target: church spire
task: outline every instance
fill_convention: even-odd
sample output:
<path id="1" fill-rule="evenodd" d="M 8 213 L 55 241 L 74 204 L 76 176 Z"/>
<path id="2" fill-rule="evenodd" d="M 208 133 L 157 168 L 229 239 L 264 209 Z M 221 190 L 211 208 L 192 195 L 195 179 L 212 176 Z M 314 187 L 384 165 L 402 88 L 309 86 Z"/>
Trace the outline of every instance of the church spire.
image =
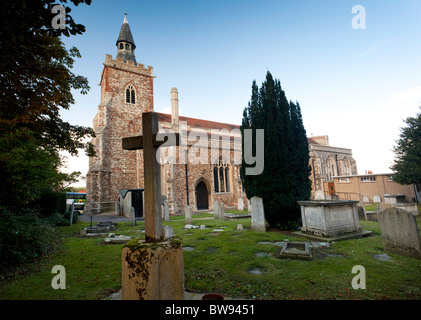
<path id="1" fill-rule="evenodd" d="M 134 53 L 136 46 L 134 42 L 132 34 L 127 19 L 127 15 L 126 12 L 121 29 L 116 43 L 118 51 L 117 52 L 117 57 L 122 58 L 124 62 L 133 61 L 135 65 L 137 64 Z"/>

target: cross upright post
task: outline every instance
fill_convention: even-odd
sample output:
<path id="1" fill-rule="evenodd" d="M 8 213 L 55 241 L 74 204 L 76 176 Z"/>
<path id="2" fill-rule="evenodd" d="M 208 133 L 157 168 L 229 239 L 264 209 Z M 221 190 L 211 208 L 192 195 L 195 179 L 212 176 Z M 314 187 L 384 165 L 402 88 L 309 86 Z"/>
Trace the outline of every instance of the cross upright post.
<path id="1" fill-rule="evenodd" d="M 145 238 L 147 242 L 153 242 L 161 239 L 162 235 L 161 195 L 161 182 L 160 165 L 156 158 L 156 154 L 158 147 L 154 143 L 153 135 L 159 131 L 157 113 L 143 113 L 142 117 L 143 133 L 143 144 L 144 166 L 144 184 L 145 206 Z"/>
<path id="2" fill-rule="evenodd" d="M 157 114 L 153 112 L 142 113 L 143 136 L 123 138 L 122 145 L 124 150 L 136 150 L 143 149 L 144 176 L 145 216 L 145 238 L 146 242 L 155 242 L 162 239 L 162 224 L 161 201 L 161 166 L 157 159 L 156 153 L 159 147 L 165 142 L 167 147 L 171 145 L 168 141 L 158 141 L 157 138 L 159 127 Z M 179 140 L 178 134 L 173 133 L 177 139 L 173 145 L 179 145 Z"/>

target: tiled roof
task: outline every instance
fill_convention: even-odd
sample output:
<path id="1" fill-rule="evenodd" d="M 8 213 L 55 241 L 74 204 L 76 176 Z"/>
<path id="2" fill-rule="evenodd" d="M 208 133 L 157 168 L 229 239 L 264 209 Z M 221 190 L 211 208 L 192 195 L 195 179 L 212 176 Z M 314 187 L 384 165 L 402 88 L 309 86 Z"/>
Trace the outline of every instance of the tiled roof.
<path id="1" fill-rule="evenodd" d="M 180 116 L 178 121 L 183 121 L 187 122 L 187 125 L 191 127 L 201 128 L 206 129 L 226 129 L 230 131 L 234 129 L 240 129 L 240 125 L 229 124 L 218 122 L 211 121 Z M 163 122 L 171 123 L 171 115 L 169 114 L 159 113 L 157 112 L 158 117 L 158 121 Z M 308 138 L 308 143 L 311 144 L 320 144 L 313 139 L 312 137 Z"/>
<path id="2" fill-rule="evenodd" d="M 309 137 L 308 139 L 308 143 L 311 144 L 320 144 L 313 139 L 314 138 Z"/>
<path id="3" fill-rule="evenodd" d="M 118 39 L 117 38 L 117 43 L 122 41 L 131 43 L 135 48 L 136 46 L 134 42 L 133 37 L 131 32 L 130 27 L 127 21 L 126 16 L 125 18 L 121 28 Z"/>
<path id="4" fill-rule="evenodd" d="M 234 129 L 240 129 L 240 125 L 236 125 L 218 122 L 211 121 L 180 116 L 179 119 L 180 122 L 183 121 L 187 122 L 187 125 L 191 127 L 201 128 L 206 129 L 226 129 L 230 131 Z M 157 113 L 158 117 L 158 121 L 171 123 L 171 115 L 162 113 Z"/>

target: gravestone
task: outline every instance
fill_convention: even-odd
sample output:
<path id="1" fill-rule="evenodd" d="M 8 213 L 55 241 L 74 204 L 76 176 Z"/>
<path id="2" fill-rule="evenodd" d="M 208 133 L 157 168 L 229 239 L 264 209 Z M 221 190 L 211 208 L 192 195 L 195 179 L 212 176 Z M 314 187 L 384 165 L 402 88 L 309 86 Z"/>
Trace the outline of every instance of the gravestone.
<path id="1" fill-rule="evenodd" d="M 132 206 L 130 212 L 131 222 L 132 226 L 135 226 L 136 225 L 136 221 L 135 210 Z"/>
<path id="2" fill-rule="evenodd" d="M 190 206 L 186 206 L 185 209 L 185 217 L 186 225 L 188 224 L 192 224 L 192 211 Z"/>
<path id="3" fill-rule="evenodd" d="M 214 201 L 214 217 L 215 219 L 219 219 L 219 210 L 220 212 L 219 205 L 219 201 Z"/>
<path id="4" fill-rule="evenodd" d="M 163 204 L 164 214 L 164 221 L 170 221 L 169 214 L 169 207 L 168 200 L 164 200 L 164 206 Z"/>
<path id="5" fill-rule="evenodd" d="M 263 199 L 259 197 L 255 196 L 255 197 L 251 198 L 250 203 L 251 201 L 251 229 L 257 231 L 266 232 L 265 219 L 263 201 Z"/>
<path id="6" fill-rule="evenodd" d="M 243 211 L 244 209 L 244 202 L 243 198 L 239 198 L 238 201 L 238 209 L 239 211 Z"/>
<path id="7" fill-rule="evenodd" d="M 374 195 L 373 198 L 373 202 L 376 203 L 380 203 L 381 201 L 381 200 L 380 196 L 376 195 Z"/>
<path id="8" fill-rule="evenodd" d="M 224 219 L 225 215 L 225 206 L 223 202 L 220 202 L 219 207 L 219 218 L 217 219 Z"/>
<path id="9" fill-rule="evenodd" d="M 312 260 L 312 256 L 310 243 L 308 242 L 293 242 L 285 241 L 284 245 L 283 246 L 279 255 L 279 258 L 283 259 L 284 258 L 294 259 L 305 260 Z"/>
<path id="10" fill-rule="evenodd" d="M 357 207 L 358 201 L 354 200 L 320 200 L 318 201 L 297 201 L 301 209 L 301 218 L 302 224 L 301 231 L 292 232 L 295 234 L 301 235 L 305 237 L 318 239 L 321 241 L 336 241 L 348 239 L 352 239 L 372 235 L 371 231 L 362 230 L 359 221 L 358 211 Z"/>
<path id="11" fill-rule="evenodd" d="M 164 226 L 163 229 L 163 237 L 164 239 L 168 239 L 174 236 L 173 227 L 171 226 Z"/>
<path id="12" fill-rule="evenodd" d="M 318 190 L 316 191 L 315 192 L 315 200 L 325 200 L 325 198 L 324 191 L 322 190 Z"/>
<path id="13" fill-rule="evenodd" d="M 252 213 L 251 212 L 251 203 L 249 199 L 247 199 L 247 206 L 248 212 Z"/>
<path id="14" fill-rule="evenodd" d="M 357 205 L 358 215 L 359 219 L 362 220 L 367 220 L 367 216 L 366 215 L 364 203 L 359 202 Z"/>
<path id="15" fill-rule="evenodd" d="M 421 248 L 420 239 L 417 226 L 416 215 L 401 209 L 392 207 L 378 213 L 379 218 L 382 240 L 384 250 L 390 252 L 406 256 L 421 258 Z"/>
<path id="16" fill-rule="evenodd" d="M 143 136 L 123 138 L 122 145 L 124 150 L 138 150 L 143 149 L 144 181 L 144 196 L 145 240 L 135 239 L 126 244 L 122 249 L 122 300 L 184 300 L 184 265 L 182 243 L 180 239 L 173 237 L 165 240 L 162 225 L 161 200 L 161 165 L 158 161 L 157 156 L 158 148 L 165 142 L 166 146 L 175 145 L 180 145 L 180 134 L 167 135 L 158 133 L 159 127 L 157 114 L 153 112 L 142 113 Z"/>

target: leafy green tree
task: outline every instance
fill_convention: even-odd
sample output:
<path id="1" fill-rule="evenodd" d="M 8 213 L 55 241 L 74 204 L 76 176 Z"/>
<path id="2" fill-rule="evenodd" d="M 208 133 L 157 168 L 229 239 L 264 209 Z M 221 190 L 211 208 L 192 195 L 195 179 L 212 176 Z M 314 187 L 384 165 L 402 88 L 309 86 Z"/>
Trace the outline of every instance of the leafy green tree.
<path id="1" fill-rule="evenodd" d="M 401 184 L 417 184 L 421 182 L 421 113 L 419 113 L 414 117 L 409 117 L 405 120 L 406 126 L 400 129 L 401 132 L 399 138 L 396 142 L 397 144 L 394 148 L 394 152 L 396 156 L 394 163 L 390 168 L 397 173 L 393 176 L 395 181 Z"/>
<path id="2" fill-rule="evenodd" d="M 51 4 L 56 3 L 67 4 L 68 0 L 14 0 L 16 1 L 0 1 L 0 174 L 0 272 L 18 263 L 25 262 L 49 251 L 54 247 L 53 243 L 54 235 L 50 220 L 46 215 L 57 213 L 62 206 L 59 194 L 52 191 L 62 189 L 65 184 L 76 178 L 79 173 L 66 174 L 59 172 L 63 162 L 59 154 L 60 149 L 77 156 L 78 149 L 84 149 L 87 155 L 95 155 L 93 144 L 84 142 L 86 138 L 94 136 L 92 128 L 69 124 L 61 118 L 60 111 L 68 109 L 75 102 L 71 90 L 76 90 L 85 95 L 89 89 L 87 78 L 72 73 L 75 58 L 80 58 L 80 52 L 75 48 L 66 49 L 60 37 L 81 34 L 85 31 L 85 27 L 75 22 L 70 14 L 71 10 L 66 5 L 66 29 L 54 29 L 52 22 L 55 15 L 51 11 Z M 76 6 L 84 3 L 89 5 L 92 0 L 69 0 Z M 48 209 L 43 203 L 42 199 L 49 199 Z"/>
<path id="3" fill-rule="evenodd" d="M 9 205 L 13 203 L 25 204 L 38 196 L 40 191 L 46 188 L 59 188 L 64 181 L 74 179 L 77 174 L 67 175 L 59 172 L 62 162 L 58 150 L 65 150 L 76 156 L 79 149 L 84 149 L 89 156 L 95 154 L 93 144 L 84 142 L 85 138 L 95 136 L 91 128 L 71 124 L 61 119 L 60 110 L 69 108 L 75 102 L 71 90 L 79 90 L 83 94 L 87 93 L 89 86 L 86 78 L 73 73 L 74 58 L 80 58 L 79 51 L 75 48 L 66 49 L 60 37 L 81 34 L 85 31 L 85 26 L 76 23 L 70 15 L 71 9 L 66 6 L 66 29 L 54 29 L 51 22 L 55 15 L 51 11 L 51 4 L 58 1 L 40 0 L 25 1 L 17 0 L 8 2 L 2 1 L 0 5 L 0 46 L 1 50 L 0 63 L 0 184 L 1 193 L 8 191 L 8 196 L 0 197 L 0 205 Z M 75 6 L 83 3 L 90 4 L 92 0 L 70 0 Z M 61 0 L 61 4 L 67 4 L 67 0 Z"/>
<path id="4" fill-rule="evenodd" d="M 74 63 L 74 58 L 80 58 L 80 52 L 74 47 L 67 50 L 60 38 L 61 34 L 66 36 L 80 34 L 85 31 L 85 26 L 75 23 L 70 14 L 71 9 L 66 6 L 66 29 L 53 29 L 52 24 L 53 15 L 50 6 L 54 1 L 42 0 L 34 0 L 28 1 L 18 0 L 8 2 L 2 1 L 0 7 L 0 46 L 2 54 L 0 56 L 0 139 L 14 132 L 30 130 L 38 145 L 42 147 L 66 150 L 76 156 L 78 148 L 84 148 L 88 154 L 93 154 L 93 146 L 89 143 L 82 143 L 83 139 L 93 135 L 92 129 L 76 125 L 72 125 L 62 120 L 60 116 L 60 109 L 68 109 L 75 102 L 71 90 L 78 90 L 85 95 L 89 89 L 87 78 L 71 73 Z M 90 4 L 92 0 L 71 0 L 76 5 L 83 3 Z M 67 0 L 62 0 L 61 3 L 67 3 Z"/>
<path id="5" fill-rule="evenodd" d="M 263 200 L 266 219 L 270 225 L 284 228 L 291 227 L 299 221 L 300 213 L 297 200 L 306 200 L 310 197 L 309 163 L 308 144 L 300 109 L 299 104 L 289 103 L 279 81 L 273 78 L 270 72 L 267 72 L 266 78 L 260 89 L 253 80 L 251 98 L 243 113 L 241 129 L 243 136 L 245 129 L 253 129 L 253 143 L 256 136 L 255 129 L 264 129 L 264 171 L 259 175 L 246 175 L 246 164 L 243 150 L 242 175 L 244 188 L 248 198 L 259 195 Z M 256 154 L 256 146 L 253 144 L 253 154 Z"/>

